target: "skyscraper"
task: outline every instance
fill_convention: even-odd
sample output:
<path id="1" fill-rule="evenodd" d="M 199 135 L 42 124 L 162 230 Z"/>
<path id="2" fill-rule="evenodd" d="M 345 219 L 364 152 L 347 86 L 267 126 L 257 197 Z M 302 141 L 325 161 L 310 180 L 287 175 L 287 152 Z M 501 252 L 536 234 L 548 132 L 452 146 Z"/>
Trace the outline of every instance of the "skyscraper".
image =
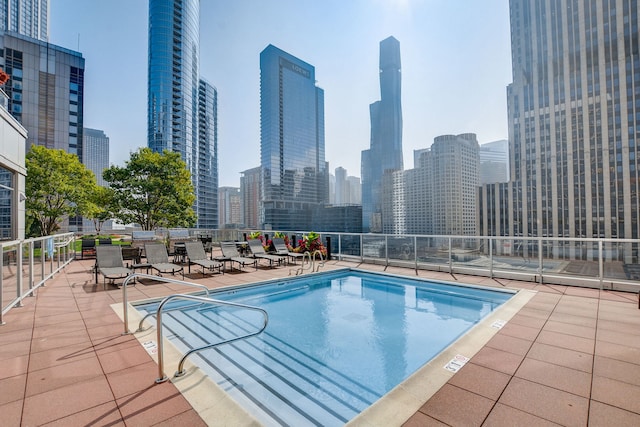
<path id="1" fill-rule="evenodd" d="M 363 230 L 373 232 L 381 232 L 382 198 L 382 178 L 386 171 L 403 170 L 402 137 L 401 82 L 401 67 L 399 42 L 392 36 L 380 42 L 380 54 L 379 63 L 381 100 L 370 105 L 371 132 L 370 149 L 362 151 L 361 163 L 363 219 Z"/>
<path id="2" fill-rule="evenodd" d="M 81 161 L 83 157 L 82 149 L 83 127 L 84 75 L 85 61 L 81 54 L 61 47 L 12 32 L 0 33 L 0 66 L 11 76 L 4 89 L 9 98 L 8 111 L 28 130 L 27 147 L 34 144 L 56 149 L 62 149 L 77 156 Z"/>
<path id="3" fill-rule="evenodd" d="M 311 213 L 328 202 L 328 173 L 325 158 L 324 123 L 324 91 L 315 84 L 315 70 L 313 66 L 269 44 L 260 54 L 261 158 L 262 181 L 261 216 L 261 225 L 278 230 L 312 230 Z"/>
<path id="4" fill-rule="evenodd" d="M 481 191 L 481 233 L 490 235 L 639 238 L 638 219 L 640 211 L 638 166 L 640 138 L 640 58 L 638 39 L 640 18 L 636 1 L 606 2 L 595 1 L 583 2 L 565 0 L 553 2 L 510 0 L 513 80 L 507 91 L 508 100 L 511 183 L 484 187 Z"/>
<path id="5" fill-rule="evenodd" d="M 217 94 L 214 87 L 199 78 L 199 0 L 149 0 L 149 51 L 148 74 L 148 146 L 155 151 L 169 150 L 180 153 L 191 174 L 196 196 L 194 208 L 198 218 L 198 228 L 213 228 L 217 227 Z"/>
<path id="6" fill-rule="evenodd" d="M 241 172 L 240 184 L 241 204 L 241 213 L 242 223 L 249 228 L 260 228 L 260 217 L 259 210 L 261 194 L 261 167 L 255 167 Z"/>
<path id="7" fill-rule="evenodd" d="M 98 185 L 103 186 L 107 186 L 102 176 L 103 170 L 109 167 L 109 139 L 102 130 L 83 128 L 83 154 L 82 163 L 90 170 L 94 173 Z"/>
<path id="8" fill-rule="evenodd" d="M 480 145 L 480 184 L 487 184 L 501 182 L 508 182 L 509 178 L 509 163 L 508 140 L 499 140 Z"/>
<path id="9" fill-rule="evenodd" d="M 48 0 L 0 0 L 0 31 L 8 31 L 13 32 L 42 41 L 48 41 L 48 37 L 49 5 Z"/>

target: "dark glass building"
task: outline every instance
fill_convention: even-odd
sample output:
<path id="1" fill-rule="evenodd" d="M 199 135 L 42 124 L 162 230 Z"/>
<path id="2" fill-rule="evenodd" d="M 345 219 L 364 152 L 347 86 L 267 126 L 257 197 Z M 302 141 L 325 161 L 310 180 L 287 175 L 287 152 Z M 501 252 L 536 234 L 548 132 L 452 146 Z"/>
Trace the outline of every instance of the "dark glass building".
<path id="1" fill-rule="evenodd" d="M 312 212 L 328 202 L 328 174 L 325 159 L 324 120 L 324 91 L 315 85 L 315 67 L 269 44 L 260 54 L 261 84 L 260 88 L 261 124 L 261 169 L 262 175 L 261 222 L 263 227 L 278 230 L 313 230 Z"/>
<path id="2" fill-rule="evenodd" d="M 381 100 L 370 105 L 371 132 L 370 149 L 363 151 L 361 161 L 363 225 L 363 231 L 382 232 L 382 178 L 386 171 L 403 170 L 402 137 L 401 77 L 400 44 L 394 37 L 390 37 L 380 42 L 380 56 L 379 60 Z"/>
<path id="3" fill-rule="evenodd" d="M 190 171 L 195 190 L 196 200 L 193 208 L 198 216 L 198 228 L 216 228 L 218 223 L 217 198 L 217 104 L 217 94 L 214 87 L 201 80 L 199 74 L 199 0 L 150 0 L 149 7 L 148 111 L 148 145 L 152 150 L 160 152 L 164 150 L 179 152 Z"/>

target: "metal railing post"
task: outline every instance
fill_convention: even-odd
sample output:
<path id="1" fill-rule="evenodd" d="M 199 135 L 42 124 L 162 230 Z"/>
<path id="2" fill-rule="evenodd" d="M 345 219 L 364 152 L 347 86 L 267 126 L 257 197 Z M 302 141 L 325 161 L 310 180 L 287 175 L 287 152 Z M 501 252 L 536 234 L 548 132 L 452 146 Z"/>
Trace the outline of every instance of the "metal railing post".
<path id="1" fill-rule="evenodd" d="M 385 267 L 388 267 L 389 263 L 388 246 L 388 235 L 385 235 Z"/>
<path id="2" fill-rule="evenodd" d="M 415 270 L 417 275 L 418 267 L 418 260 L 417 241 L 417 237 L 418 236 L 414 235 L 414 252 Z"/>
<path id="3" fill-rule="evenodd" d="M 4 247 L 0 244 L 0 249 L 2 253 L 0 255 L 0 325 L 4 325 L 5 323 L 3 320 L 4 302 L 3 298 L 4 292 L 3 286 L 4 272 Z"/>
<path id="4" fill-rule="evenodd" d="M 22 270 L 22 244 L 23 243 L 19 242 L 16 249 L 16 272 L 17 286 L 16 284 L 18 303 L 17 301 L 16 307 L 23 307 L 22 298 L 22 289 L 23 285 Z"/>
<path id="5" fill-rule="evenodd" d="M 540 279 L 539 283 L 542 284 L 543 282 L 543 259 L 542 246 L 543 246 L 541 237 L 538 240 L 538 265 L 539 279 Z"/>
<path id="6" fill-rule="evenodd" d="M 449 274 L 453 274 L 452 263 L 452 239 L 450 236 L 448 239 L 448 253 L 449 261 Z"/>
<path id="7" fill-rule="evenodd" d="M 360 234 L 360 253 L 361 262 L 364 262 L 363 243 L 363 234 Z"/>
<path id="8" fill-rule="evenodd" d="M 495 277 L 493 275 L 493 239 L 489 238 L 489 267 L 490 271 L 489 273 L 489 277 L 491 278 Z"/>
<path id="9" fill-rule="evenodd" d="M 603 249 L 603 244 L 602 240 L 598 240 L 598 245 L 599 261 L 598 259 L 599 267 L 599 276 L 600 290 L 603 290 L 604 270 Z"/>
<path id="10" fill-rule="evenodd" d="M 342 261 L 341 244 L 341 233 L 339 233 L 338 236 L 338 260 L 341 261 Z"/>
<path id="11" fill-rule="evenodd" d="M 33 272 L 34 268 L 34 242 L 30 240 L 29 245 L 29 290 L 33 289 L 34 281 L 34 276 Z M 30 296 L 34 296 L 33 292 Z"/>

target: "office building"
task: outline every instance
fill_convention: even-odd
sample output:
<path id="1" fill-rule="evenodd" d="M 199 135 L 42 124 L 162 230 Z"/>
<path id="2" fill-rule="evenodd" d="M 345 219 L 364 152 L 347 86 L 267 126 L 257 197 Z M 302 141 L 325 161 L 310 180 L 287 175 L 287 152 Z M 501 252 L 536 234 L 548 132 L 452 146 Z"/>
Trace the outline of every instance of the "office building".
<path id="1" fill-rule="evenodd" d="M 347 173 L 346 169 L 338 166 L 335 170 L 335 194 L 334 198 L 333 205 L 342 205 L 348 203 L 348 192 Z"/>
<path id="2" fill-rule="evenodd" d="M 361 193 L 362 195 L 361 181 L 359 177 L 351 176 L 347 176 L 347 188 L 348 192 L 347 199 L 347 203 L 349 204 L 362 205 L 362 198 Z"/>
<path id="3" fill-rule="evenodd" d="M 7 101 L 5 93 L 0 88 L 0 135 L 3 135 L 0 139 L 0 180 L 0 240 L 7 241 L 25 238 L 25 209 L 26 167 L 25 163 L 27 130 L 6 110 Z"/>
<path id="4" fill-rule="evenodd" d="M 313 230 L 312 212 L 328 203 L 328 169 L 325 159 L 324 120 L 324 91 L 316 85 L 315 68 L 309 64 L 270 44 L 260 53 L 260 104 L 261 126 L 261 166 L 262 178 L 261 223 L 264 228 L 278 230 Z"/>
<path id="5" fill-rule="evenodd" d="M 481 144 L 479 153 L 480 159 L 480 184 L 488 184 L 509 181 L 509 163 L 508 140 L 497 141 Z"/>
<path id="6" fill-rule="evenodd" d="M 199 76 L 199 0 L 150 0 L 149 7 L 148 111 L 148 146 L 155 151 L 169 150 L 180 153 L 190 172 L 196 195 L 195 208 L 198 228 L 215 228 L 218 224 L 217 191 L 217 94 L 215 88 Z"/>
<path id="7" fill-rule="evenodd" d="M 588 237 L 622 238 L 639 239 L 638 218 L 640 212 L 638 168 L 640 133 L 640 57 L 638 41 L 639 18 L 637 3 L 633 1 L 609 2 L 578 2 L 565 0 L 553 2 L 510 0 L 513 79 L 507 90 L 508 101 L 511 183 L 482 186 L 480 190 L 480 232 L 485 235 Z M 637 245 L 628 255 L 637 256 Z"/>
<path id="8" fill-rule="evenodd" d="M 83 154 L 82 163 L 90 170 L 94 173 L 98 185 L 103 186 L 108 186 L 102 175 L 103 171 L 109 167 L 109 139 L 102 130 L 83 128 Z"/>
<path id="9" fill-rule="evenodd" d="M 240 188 L 234 187 L 220 187 L 218 193 L 219 197 L 219 201 L 218 203 L 220 211 L 219 216 L 219 228 L 239 227 L 242 223 L 241 212 L 241 199 Z"/>
<path id="10" fill-rule="evenodd" d="M 16 33 L 42 41 L 48 41 L 49 19 L 49 0 L 0 0 L 0 32 L 7 31 Z"/>
<path id="11" fill-rule="evenodd" d="M 241 206 L 241 214 L 242 222 L 246 227 L 254 229 L 260 228 L 260 210 L 261 188 L 261 167 L 257 167 L 241 172 L 240 184 Z"/>
<path id="12" fill-rule="evenodd" d="M 82 161 L 84 78 L 85 60 L 80 53 L 15 33 L 0 33 L 0 66 L 11 76 L 4 89 L 9 98 L 7 109 L 28 131 L 27 148 L 31 145 L 42 145 L 48 148 L 61 149 L 78 156 Z"/>
<path id="13" fill-rule="evenodd" d="M 380 42 L 379 70 L 380 74 L 380 100 L 370 105 L 371 132 L 370 149 L 362 151 L 361 164 L 362 189 L 363 231 L 381 232 L 382 218 L 382 178 L 387 171 L 403 170 L 402 137 L 401 82 L 401 73 L 400 50 L 399 42 L 392 36 Z"/>

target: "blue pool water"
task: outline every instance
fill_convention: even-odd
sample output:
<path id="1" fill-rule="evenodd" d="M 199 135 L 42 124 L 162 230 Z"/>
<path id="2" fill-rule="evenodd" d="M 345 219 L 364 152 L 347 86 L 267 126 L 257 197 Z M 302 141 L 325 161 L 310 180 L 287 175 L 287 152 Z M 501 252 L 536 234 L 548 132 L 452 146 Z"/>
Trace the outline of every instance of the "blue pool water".
<path id="1" fill-rule="evenodd" d="M 189 358 L 203 370 L 240 404 L 265 425 L 343 425 L 401 382 L 511 297 L 512 293 L 473 287 L 457 286 L 352 270 L 342 270 L 214 293 L 210 297 L 260 307 L 269 313 L 268 327 L 261 335 L 201 352 Z M 179 302 L 175 304 L 191 307 L 162 314 L 166 337 L 182 351 L 252 332 L 261 327 L 262 315 L 244 309 Z M 144 312 L 156 312 L 156 303 L 136 307 Z M 176 368 L 167 366 L 166 371 L 169 375 Z"/>

